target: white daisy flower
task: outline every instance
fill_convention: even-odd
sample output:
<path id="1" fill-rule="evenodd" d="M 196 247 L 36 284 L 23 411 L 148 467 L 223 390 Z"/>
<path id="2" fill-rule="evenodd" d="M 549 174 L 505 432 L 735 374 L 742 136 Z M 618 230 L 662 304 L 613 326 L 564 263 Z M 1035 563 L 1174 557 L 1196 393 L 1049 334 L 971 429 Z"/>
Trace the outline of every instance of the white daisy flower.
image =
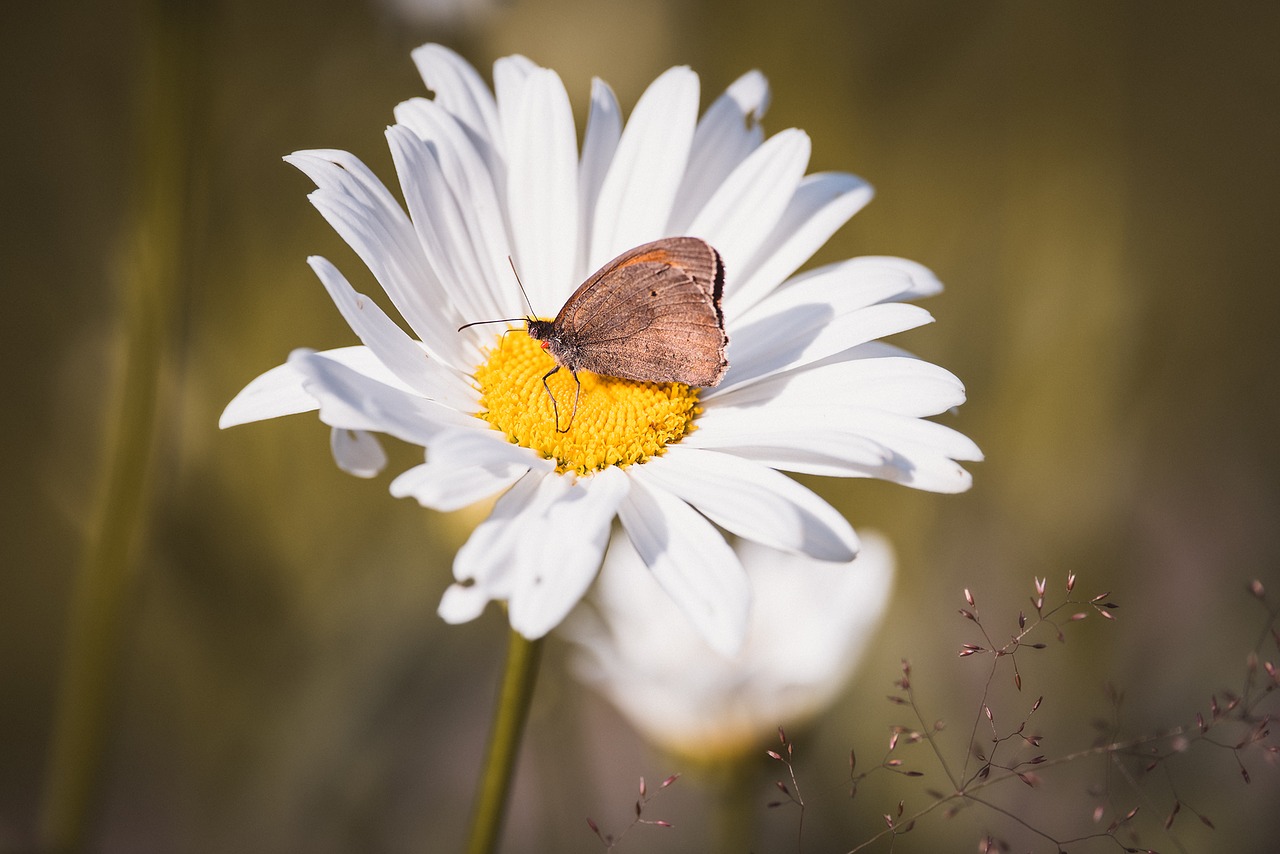
<path id="1" fill-rule="evenodd" d="M 841 514 L 782 471 L 849 477 L 878 477 L 941 493 L 967 490 L 971 477 L 956 461 L 982 458 L 970 439 L 925 419 L 963 402 L 963 386 L 953 374 L 875 340 L 931 321 L 927 311 L 901 301 L 938 292 L 940 283 L 920 265 L 891 257 L 858 258 L 794 274 L 873 194 L 863 180 L 843 173 L 806 174 L 810 139 L 794 128 L 765 139 L 758 120 L 768 104 L 768 84 L 757 71 L 742 76 L 698 118 L 699 80 L 689 68 L 672 68 L 649 85 L 625 124 L 611 88 L 595 80 L 581 153 L 568 97 L 558 74 L 517 55 L 495 63 L 493 93 L 468 63 L 441 45 L 425 45 L 412 55 L 434 99 L 416 98 L 398 105 L 388 137 L 407 211 L 361 161 L 341 150 L 302 151 L 285 158 L 316 181 L 311 202 L 362 258 L 412 334 L 360 293 L 323 257 L 308 260 L 363 345 L 323 351 L 300 350 L 241 390 L 222 415 L 221 427 L 315 409 L 333 431 L 333 452 L 341 468 L 366 477 L 386 464 L 375 432 L 425 447 L 427 460 L 394 478 L 390 492 L 447 512 L 500 493 L 493 511 L 458 552 L 439 614 L 450 623 L 472 620 L 493 600 L 507 601 L 511 626 L 530 639 L 542 636 L 569 614 L 597 574 L 615 517 L 652 574 L 717 650 L 733 651 L 745 636 L 750 592 L 742 564 L 718 528 L 780 550 L 827 561 L 850 561 L 858 540 Z M 537 313 L 552 317 L 588 274 L 631 246 L 679 234 L 708 240 L 723 257 L 728 372 L 715 389 L 636 382 L 580 372 L 581 392 L 567 432 L 560 432 L 542 378 L 555 364 L 527 334 L 464 323 L 525 314 L 513 264 Z M 565 413 L 574 399 L 574 377 L 562 370 L 549 383 Z"/>
<path id="2" fill-rule="evenodd" d="M 736 655 L 724 656 L 709 647 L 683 612 L 659 586 L 624 537 L 616 536 L 592 593 L 558 631 L 575 643 L 573 665 L 578 676 L 606 696 L 647 740 L 673 754 L 705 762 L 717 762 L 758 751 L 761 741 L 782 726 L 800 726 L 825 710 L 841 693 L 855 670 L 867 640 L 879 626 L 888 602 L 894 573 L 894 558 L 886 539 L 866 534 L 854 566 L 781 553 L 749 541 L 738 541 L 735 550 L 749 578 L 754 601 L 745 642 Z"/>

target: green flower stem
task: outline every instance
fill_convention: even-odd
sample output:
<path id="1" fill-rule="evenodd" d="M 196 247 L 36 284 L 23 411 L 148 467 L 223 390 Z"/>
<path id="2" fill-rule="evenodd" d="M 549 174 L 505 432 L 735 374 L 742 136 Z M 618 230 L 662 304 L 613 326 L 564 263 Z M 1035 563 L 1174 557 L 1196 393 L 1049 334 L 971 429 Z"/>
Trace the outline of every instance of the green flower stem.
<path id="1" fill-rule="evenodd" d="M 744 755 L 724 760 L 718 767 L 708 770 L 709 782 L 714 794 L 714 844 L 711 850 L 725 854 L 733 854 L 751 850 L 752 828 L 756 805 L 754 800 L 758 761 L 756 755 Z"/>
<path id="2" fill-rule="evenodd" d="M 44 850 L 66 854 L 85 850 L 98 801 L 104 760 L 108 750 L 122 646 L 127 635 L 142 534 L 147 519 L 150 473 L 154 461 L 164 362 L 168 351 L 173 304 L 179 275 L 188 156 L 184 68 L 192 51 L 185 24 L 177 22 L 165 2 L 152 3 L 138 76 L 141 98 L 139 135 L 140 194 L 123 233 L 114 272 L 120 295 L 119 378 L 105 422 L 102 471 L 68 615 L 68 633 L 45 781 L 40 831 Z"/>
<path id="3" fill-rule="evenodd" d="M 543 640 L 530 641 L 512 629 L 509 638 L 507 658 L 487 754 L 477 793 L 467 854 L 492 854 L 496 850 L 524 727 L 527 720 L 537 676 Z"/>

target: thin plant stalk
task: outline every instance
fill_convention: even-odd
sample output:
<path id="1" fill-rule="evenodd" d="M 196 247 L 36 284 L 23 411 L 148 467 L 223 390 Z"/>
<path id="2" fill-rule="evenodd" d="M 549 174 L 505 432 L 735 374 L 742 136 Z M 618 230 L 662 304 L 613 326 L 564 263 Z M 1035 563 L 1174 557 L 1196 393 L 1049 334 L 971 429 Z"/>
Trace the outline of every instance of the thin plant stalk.
<path id="1" fill-rule="evenodd" d="M 485 760 L 477 792 L 467 854 L 494 854 L 499 841 L 506 805 L 513 780 L 516 761 L 535 686 L 543 641 L 527 639 L 514 630 L 510 630 L 507 657 L 498 702 Z"/>
<path id="2" fill-rule="evenodd" d="M 138 70 L 140 195 L 124 228 L 113 270 L 120 296 L 118 381 L 104 423 L 102 468 L 68 616 L 68 633 L 44 786 L 40 832 L 43 850 L 67 854 L 85 850 L 98 803 L 109 742 L 121 657 L 149 503 L 149 485 L 162 401 L 160 392 L 182 254 L 181 245 L 187 175 L 186 106 L 181 92 L 189 43 L 167 3 L 152 4 Z"/>

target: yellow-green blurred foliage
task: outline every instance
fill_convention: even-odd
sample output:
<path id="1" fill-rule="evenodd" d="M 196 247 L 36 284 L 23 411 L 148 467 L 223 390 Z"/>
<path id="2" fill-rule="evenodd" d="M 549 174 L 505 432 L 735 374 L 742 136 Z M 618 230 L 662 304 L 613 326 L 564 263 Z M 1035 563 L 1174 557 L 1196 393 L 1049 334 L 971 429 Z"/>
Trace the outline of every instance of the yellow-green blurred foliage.
<path id="1" fill-rule="evenodd" d="M 859 526 L 883 529 L 900 551 L 900 583 L 889 621 L 846 699 L 801 742 L 807 850 L 845 850 L 878 830 L 900 797 L 917 808 L 941 778 L 917 749 L 927 781 L 867 787 L 851 804 L 842 783 L 849 746 L 874 762 L 903 711 L 883 701 L 906 655 L 928 718 L 947 717 L 951 750 L 960 756 L 975 713 L 983 663 L 954 654 L 974 633 L 955 613 L 968 586 L 997 636 L 1010 632 L 1037 575 L 1056 589 L 1074 571 L 1084 593 L 1111 591 L 1120 620 L 1072 626 L 1067 644 L 1023 660 L 1024 692 L 1000 694 L 1008 722 L 1043 693 L 1037 721 L 1051 756 L 1089 745 L 1091 718 L 1108 716 L 1104 682 L 1124 690 L 1126 720 L 1146 731 L 1189 721 L 1217 689 L 1236 687 L 1264 614 L 1243 589 L 1256 576 L 1278 593 L 1280 301 L 1271 241 L 1280 230 L 1280 26 L 1269 4 L 1170 2 L 575 0 L 498 2 L 459 23 L 405 21 L 387 3 L 214 0 L 185 22 L 190 174 L 174 312 L 146 525 L 137 560 L 96 847 L 111 852 L 455 850 L 463 833 L 505 636 L 496 608 L 471 626 L 445 627 L 434 614 L 454 552 L 476 517 L 442 517 L 387 495 L 388 474 L 366 482 L 339 473 L 329 458 L 327 430 L 309 415 L 218 432 L 217 413 L 242 385 L 299 346 L 331 347 L 355 342 L 303 260 L 326 254 L 366 293 L 377 289 L 358 260 L 305 201 L 309 181 L 278 159 L 296 148 L 347 148 L 394 181 L 382 133 L 395 102 L 425 93 L 407 53 L 421 41 L 444 40 L 487 72 L 493 58 L 518 51 L 562 73 L 581 120 L 592 74 L 612 82 L 626 109 L 662 69 L 688 63 L 703 76 L 704 104 L 741 72 L 758 66 L 775 87 L 766 128 L 804 127 L 814 138 L 814 168 L 856 171 L 879 195 L 819 255 L 898 254 L 930 265 L 949 289 L 926 304 L 939 321 L 898 341 L 965 379 L 971 402 L 944 420 L 976 439 L 988 455 L 966 496 L 935 496 L 875 482 L 811 481 Z M 72 584 L 92 509 L 120 356 L 119 256 L 143 177 L 138 96 L 148 5 L 60 2 L 9 9 L 4 67 L 3 341 L 7 404 L 0 577 L 0 852 L 31 847 Z M 554 646 L 539 687 L 508 828 L 508 851 L 599 851 L 584 817 L 616 830 L 629 822 L 635 780 L 682 770 L 644 748 L 614 714 L 566 677 Z M 1280 831 L 1274 808 L 1280 777 L 1253 754 L 1247 787 L 1227 751 L 1202 751 L 1174 768 L 1178 791 L 1219 825 L 1217 833 L 1180 818 L 1184 850 L 1269 851 Z M 682 780 L 651 809 L 676 829 L 637 828 L 620 850 L 705 851 L 707 796 Z M 1006 791 L 1007 805 L 1062 836 L 1093 808 L 1084 786 L 1105 777 L 1097 761 L 1037 791 Z M 973 850 L 982 831 L 1010 827 L 994 814 L 924 822 L 901 850 Z M 795 812 L 764 809 L 777 766 L 763 768 L 757 794 L 758 850 L 794 850 Z M 1162 816 L 1173 797 L 1159 787 L 1143 808 Z M 414 462 L 412 450 L 392 447 L 392 473 Z"/>

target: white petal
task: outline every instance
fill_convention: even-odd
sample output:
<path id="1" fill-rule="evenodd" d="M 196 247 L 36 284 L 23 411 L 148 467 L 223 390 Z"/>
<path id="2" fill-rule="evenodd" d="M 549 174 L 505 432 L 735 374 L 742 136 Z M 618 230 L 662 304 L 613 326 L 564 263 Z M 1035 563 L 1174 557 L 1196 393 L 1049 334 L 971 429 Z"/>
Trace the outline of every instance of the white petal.
<path id="1" fill-rule="evenodd" d="M 723 394 L 704 396 L 705 413 L 699 421 L 700 427 L 708 426 L 725 409 L 739 409 L 748 414 L 767 408 L 792 416 L 801 410 L 825 409 L 824 422 L 829 425 L 844 424 L 841 407 L 876 409 L 916 417 L 936 415 L 965 402 L 965 387 L 954 374 L 928 362 L 907 356 L 893 355 L 862 358 L 858 355 L 879 342 L 872 342 L 857 349 L 809 367 L 772 376 L 758 383 L 743 386 Z"/>
<path id="2" fill-rule="evenodd" d="M 439 163 L 428 144 L 402 125 L 388 127 L 386 135 L 420 243 L 420 248 L 442 295 L 437 311 L 449 326 L 444 335 L 458 345 L 469 344 L 472 363 L 478 358 L 474 333 L 459 334 L 458 327 L 473 320 L 504 316 L 489 284 L 487 264 L 477 255 L 475 241 L 478 231 L 472 228 L 474 213 L 469 201 L 460 200 L 453 195 Z"/>
<path id="3" fill-rule="evenodd" d="M 843 459 L 839 453 L 825 454 L 814 450 L 821 442 L 806 433 L 797 433 L 789 436 L 775 435 L 773 444 L 765 444 L 768 438 L 744 447 L 727 449 L 735 455 L 772 468 L 803 474 L 828 477 L 875 478 L 926 491 L 949 494 L 967 491 L 972 485 L 972 475 L 950 457 L 930 447 L 897 442 L 894 448 L 884 447 L 884 462 L 879 465 L 864 464 Z"/>
<path id="4" fill-rule="evenodd" d="M 397 497 L 413 497 L 423 506 L 444 512 L 460 509 L 492 495 L 510 486 L 531 469 L 548 472 L 553 466 L 530 449 L 509 443 L 496 431 L 468 430 L 445 432 L 431 444 L 426 463 L 410 468 L 391 482 L 390 493 Z"/>
<path id="5" fill-rule="evenodd" d="M 948 426 L 934 422 L 878 410 L 864 410 L 857 413 L 855 428 L 859 434 L 874 439 L 902 454 L 909 457 L 918 450 L 921 455 L 927 453 L 954 460 L 979 461 L 983 459 L 982 451 L 971 439 Z"/>
<path id="6" fill-rule="evenodd" d="M 436 613 L 447 623 L 456 625 L 476 619 L 492 599 L 484 589 L 473 585 L 453 584 L 445 590 Z"/>
<path id="7" fill-rule="evenodd" d="M 679 445 L 668 446 L 665 454 L 645 465 L 646 477 L 691 504 L 716 524 L 737 535 L 789 552 L 802 553 L 821 560 L 851 560 L 857 551 L 857 538 L 847 521 L 820 497 L 788 477 L 762 465 L 726 454 Z"/>
<path id="8" fill-rule="evenodd" d="M 576 129 L 568 96 L 558 75 L 549 69 L 535 69 L 525 77 L 516 109 L 512 110 L 511 124 L 505 124 L 508 173 L 507 202 L 515 248 L 514 262 L 537 314 L 554 315 L 575 286 L 578 257 L 578 167 Z"/>
<path id="9" fill-rule="evenodd" d="M 831 303 L 817 302 L 795 306 L 767 317 L 735 327 L 727 353 L 730 366 L 721 384 L 708 397 L 728 393 L 744 384 L 787 370 L 812 364 L 870 341 L 931 323 L 933 319 L 928 311 L 912 304 L 894 303 L 874 305 L 836 316 Z"/>
<path id="10" fill-rule="evenodd" d="M 770 468 L 834 476 L 848 476 L 853 469 L 868 470 L 886 468 L 893 462 L 893 454 L 878 442 L 844 431 L 797 424 L 756 423 L 753 428 L 751 414 L 734 412 L 738 422 L 727 426 L 722 419 L 708 429 L 700 429 L 681 443 L 688 447 L 720 451 L 758 461 L 766 461 Z"/>
<path id="11" fill-rule="evenodd" d="M 482 140 L 490 151 L 497 138 L 497 114 L 493 96 L 476 70 L 458 55 L 442 45 L 426 44 L 414 50 L 411 55 L 426 86 L 435 93 L 435 102 L 449 112 L 478 140 Z"/>
<path id="12" fill-rule="evenodd" d="M 584 279 L 594 270 L 589 267 L 588 253 L 591 245 L 591 233 L 599 194 L 617 147 L 622 132 L 621 113 L 614 91 L 603 80 L 593 79 L 590 109 L 583 141 L 579 180 L 579 220 L 580 230 L 577 278 Z"/>
<path id="13" fill-rule="evenodd" d="M 301 151 L 284 158 L 315 181 L 318 189 L 307 197 L 337 232 L 358 254 L 386 292 L 398 311 L 432 355 L 454 367 L 474 365 L 473 355 L 461 359 L 457 347 L 457 337 L 446 334 L 456 328 L 441 311 L 438 304 L 445 295 L 423 253 L 409 218 L 382 184 L 352 155 L 338 151 Z"/>
<path id="14" fill-rule="evenodd" d="M 697 117 L 699 90 L 698 76 L 686 67 L 675 67 L 660 75 L 647 89 L 633 110 L 624 130 L 601 190 L 595 214 L 588 269 L 595 270 L 620 253 L 639 244 L 665 236 L 676 193 L 685 172 Z"/>
<path id="15" fill-rule="evenodd" d="M 685 444 L 689 447 L 718 451 L 784 471 L 829 477 L 873 477 L 907 484 L 919 477 L 919 469 L 906 459 L 875 440 L 835 430 L 824 430 L 806 426 L 787 429 L 759 429 L 749 435 L 705 432 L 699 431 L 698 440 L 691 438 Z M 937 459 L 952 471 L 964 472 L 949 459 Z"/>
<path id="16" fill-rule="evenodd" d="M 592 476 L 580 479 L 548 507 L 540 522 L 536 535 L 523 548 L 517 558 L 523 565 L 511 597 L 509 611 L 512 628 L 529 638 L 540 638 L 560 623 L 581 599 L 598 572 L 609 537 L 612 521 L 630 486 L 627 477 L 617 467 L 610 467 Z"/>
<path id="17" fill-rule="evenodd" d="M 298 350 L 290 355 L 289 362 L 304 375 L 304 389 L 320 402 L 320 419 L 331 427 L 387 433 L 408 442 L 425 446 L 442 431 L 450 428 L 487 429 L 481 421 L 392 386 L 376 381 L 314 351 Z"/>
<path id="18" fill-rule="evenodd" d="M 751 582 L 753 601 L 746 643 L 736 656 L 713 655 L 653 579 L 628 543 L 614 540 L 591 598 L 593 607 L 576 611 L 562 632 L 575 644 L 573 670 L 603 691 L 632 723 L 654 743 L 682 755 L 706 757 L 757 744 L 781 722 L 797 726 L 824 710 L 843 688 L 877 626 L 887 602 L 893 574 L 893 556 L 882 539 L 871 534 L 855 562 L 834 564 L 786 554 L 740 539 L 734 547 Z"/>
<path id="19" fill-rule="evenodd" d="M 836 695 L 861 656 L 888 603 L 894 572 L 894 557 L 885 538 L 872 533 L 864 536 L 858 557 L 850 563 L 817 562 L 803 557 L 782 554 L 750 541 L 740 541 L 736 548 L 759 596 L 768 596 L 768 607 L 753 612 L 751 660 L 760 700 L 775 706 L 797 703 L 795 688 L 802 686 L 815 693 L 799 703 L 820 708 Z M 771 686 L 779 696 L 769 699 L 767 691 Z"/>
<path id="20" fill-rule="evenodd" d="M 525 78 L 539 67 L 529 59 L 521 55 L 512 55 L 496 60 L 493 67 L 494 85 L 499 123 L 501 131 L 495 139 L 505 159 L 508 152 L 507 147 L 512 138 L 511 129 L 515 124 L 515 116 L 521 108 L 521 94 Z M 499 187 L 500 192 L 505 193 L 505 187 Z"/>
<path id="21" fill-rule="evenodd" d="M 223 411 L 218 426 L 223 429 L 236 425 L 315 410 L 319 405 L 315 397 L 302 388 L 307 376 L 290 363 L 284 363 L 258 376 L 236 395 Z M 354 346 L 323 351 L 317 354 L 347 366 L 378 381 L 400 387 L 400 382 L 366 346 Z"/>
<path id="22" fill-rule="evenodd" d="M 764 140 L 760 121 L 767 109 L 769 100 L 769 85 L 763 74 L 754 70 L 741 76 L 709 107 L 697 126 L 691 148 L 688 167 L 681 186 L 669 225 L 672 234 L 686 234 L 690 223 L 728 176 Z"/>
<path id="23" fill-rule="evenodd" d="M 612 519 L 629 486 L 620 470 L 612 469 L 589 478 L 578 479 L 561 475 L 532 473 L 516 483 L 496 504 L 492 513 L 474 532 L 458 553 L 454 563 L 455 584 L 442 600 L 440 613 L 449 623 L 473 618 L 487 601 L 508 599 L 511 626 L 529 638 L 540 637 L 556 625 L 580 599 L 599 568 Z"/>
<path id="24" fill-rule="evenodd" d="M 870 200 L 873 194 L 870 185 L 855 176 L 842 173 L 816 173 L 805 177 L 774 230 L 761 245 L 754 258 L 732 279 L 727 278 L 724 305 L 726 321 L 730 321 L 768 294 L 810 258 L 841 226 Z"/>
<path id="25" fill-rule="evenodd" d="M 944 288 L 942 283 L 931 270 L 917 262 L 894 256 L 861 256 L 823 268 L 793 279 L 792 283 L 797 285 L 810 275 L 820 275 L 835 274 L 846 280 L 847 286 L 855 289 L 888 287 L 888 281 L 900 284 L 902 290 L 890 297 L 880 297 L 878 301 L 905 301 L 932 296 L 941 292 Z"/>
<path id="26" fill-rule="evenodd" d="M 315 410 L 319 407 L 317 400 L 303 389 L 304 375 L 293 366 L 286 363 L 269 370 L 258 376 L 242 389 L 226 406 L 219 419 L 219 429 L 225 429 L 232 426 Z"/>
<path id="27" fill-rule="evenodd" d="M 497 176 L 461 125 L 434 102 L 424 99 L 410 99 L 395 108 L 396 121 L 408 128 L 427 145 L 426 157 L 437 164 L 444 181 L 417 172 L 400 178 L 403 187 L 409 180 L 425 186 L 414 191 L 436 200 L 435 206 L 445 205 L 448 217 L 460 218 L 465 225 L 462 237 L 452 241 L 452 251 L 463 255 L 455 262 L 451 256 L 434 259 L 445 288 L 476 290 L 476 294 L 463 296 L 465 304 L 481 306 L 478 311 L 496 312 L 496 316 L 509 316 L 523 310 L 524 305 L 512 275 L 508 259 L 511 255 L 506 214 L 500 203 L 496 184 Z M 480 280 L 465 278 L 459 271 L 464 269 L 479 269 L 482 276 Z"/>
<path id="28" fill-rule="evenodd" d="M 532 472 L 516 482 L 496 503 L 491 514 L 475 529 L 455 557 L 452 571 L 457 582 L 446 591 L 438 610 L 441 617 L 448 623 L 466 622 L 478 616 L 488 602 L 509 598 L 514 585 L 513 575 L 517 566 L 516 553 L 530 537 L 535 537 L 541 507 L 568 486 L 559 475 Z"/>
<path id="29" fill-rule="evenodd" d="M 755 150 L 726 179 L 684 232 L 707 240 L 719 251 L 724 260 L 727 280 L 737 275 L 735 271 L 742 270 L 774 228 L 795 193 L 807 167 L 811 147 L 809 137 L 802 131 L 791 129 L 776 134 Z"/>
<path id="30" fill-rule="evenodd" d="M 632 483 L 630 492 L 619 508 L 618 515 L 630 541 L 655 578 L 682 609 L 712 647 L 723 654 L 732 655 L 740 648 L 745 635 L 750 604 L 750 586 L 737 557 L 717 530 L 693 509 L 649 478 L 646 465 L 629 467 L 627 473 Z"/>
<path id="31" fill-rule="evenodd" d="M 312 256 L 308 262 L 324 285 L 345 319 L 361 340 L 402 383 L 425 397 L 439 401 L 459 411 L 473 412 L 479 409 L 475 391 L 457 372 L 428 357 L 427 353 L 398 326 L 369 298 L 356 292 L 338 270 L 324 258 Z"/>
<path id="32" fill-rule="evenodd" d="M 942 283 L 924 266 L 906 259 L 884 256 L 863 256 L 834 263 L 797 275 L 740 316 L 740 323 L 746 323 L 776 314 L 799 305 L 826 303 L 832 304 L 834 314 L 842 314 L 879 303 L 906 301 L 935 294 L 942 290 Z"/>
<path id="33" fill-rule="evenodd" d="M 349 152 L 333 149 L 300 150 L 282 158 L 283 160 L 303 172 L 321 189 L 331 190 L 350 197 L 364 206 L 375 210 L 395 226 L 391 230 L 399 237 L 405 238 L 404 246 L 412 246 L 412 241 L 407 240 L 411 227 L 402 209 L 380 179 L 358 158 Z"/>
<path id="34" fill-rule="evenodd" d="M 686 446 L 713 448 L 788 471 L 836 477 L 877 477 L 920 489 L 948 493 L 964 491 L 971 485 L 971 477 L 955 460 L 981 460 L 981 451 L 970 439 L 945 425 L 871 408 L 810 402 L 798 405 L 719 410 L 702 415 L 699 431 L 686 441 Z"/>
<path id="35" fill-rule="evenodd" d="M 358 477 L 369 478 L 376 476 L 385 466 L 387 462 L 386 454 L 377 438 L 368 432 L 332 428 L 330 439 L 331 451 L 336 463 L 341 470 Z"/>

